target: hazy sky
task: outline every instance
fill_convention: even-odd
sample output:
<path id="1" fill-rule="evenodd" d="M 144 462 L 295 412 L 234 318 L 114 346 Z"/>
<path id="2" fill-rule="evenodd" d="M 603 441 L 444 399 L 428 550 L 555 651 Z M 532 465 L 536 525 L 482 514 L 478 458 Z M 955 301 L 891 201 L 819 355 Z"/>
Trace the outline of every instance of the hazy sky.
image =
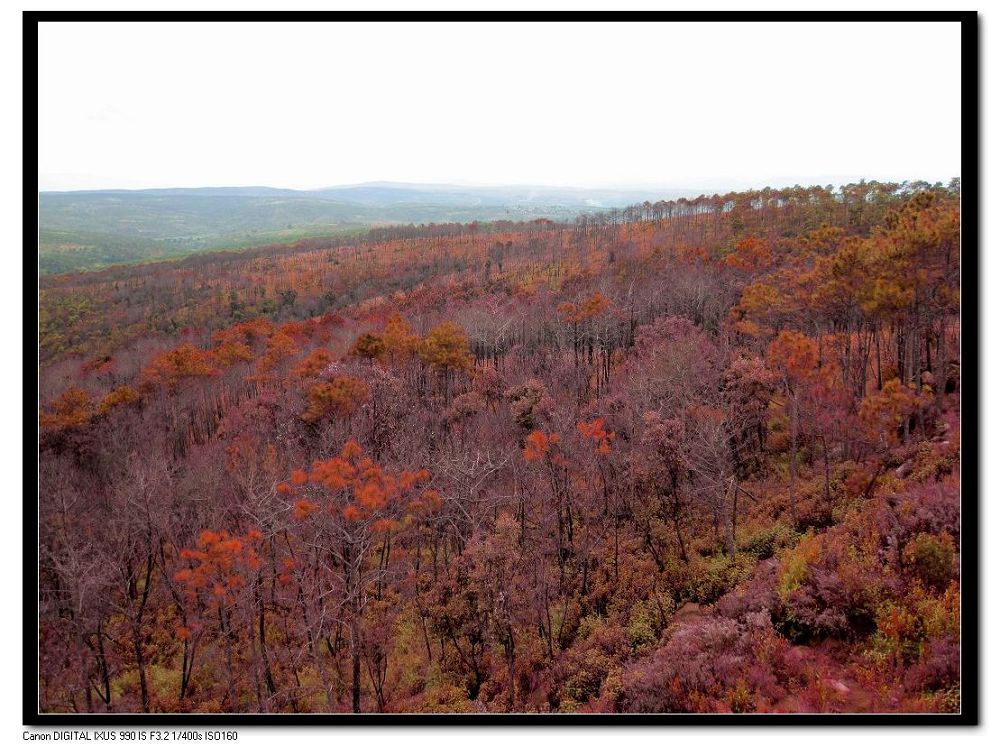
<path id="1" fill-rule="evenodd" d="M 41 24 L 39 45 L 39 172 L 41 189 L 121 188 L 241 185 L 310 188 L 375 180 L 480 184 L 536 184 L 578 186 L 649 185 L 715 188 L 854 181 L 859 178 L 946 180 L 960 173 L 960 49 L 958 24 L 739 24 L 566 23 L 552 24 L 153 24 Z"/>

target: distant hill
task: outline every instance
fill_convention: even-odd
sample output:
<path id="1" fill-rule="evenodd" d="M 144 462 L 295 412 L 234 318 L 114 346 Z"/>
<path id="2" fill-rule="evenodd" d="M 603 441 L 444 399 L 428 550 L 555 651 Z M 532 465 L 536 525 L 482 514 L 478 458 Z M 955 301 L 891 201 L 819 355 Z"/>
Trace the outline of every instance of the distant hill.
<path id="1" fill-rule="evenodd" d="M 380 182 L 374 182 L 316 190 L 305 194 L 320 195 L 343 201 L 374 205 L 409 204 L 442 205 L 461 205 L 507 207 L 542 206 L 549 208 L 588 209 L 618 207 L 648 200 L 658 200 L 694 195 L 693 191 L 671 190 L 628 190 L 543 187 L 527 185 L 515 186 L 473 187 L 453 185 L 438 185 Z"/>
<path id="2" fill-rule="evenodd" d="M 42 192 L 39 196 L 40 233 L 39 268 L 44 273 L 93 269 L 114 264 L 175 257 L 206 249 L 235 248 L 319 235 L 337 235 L 377 225 L 537 219 L 569 219 L 581 213 L 638 203 L 694 195 L 694 191 L 582 189 L 523 186 L 482 187 L 374 182 L 312 190 L 296 190 L 265 187 L 228 187 Z"/>

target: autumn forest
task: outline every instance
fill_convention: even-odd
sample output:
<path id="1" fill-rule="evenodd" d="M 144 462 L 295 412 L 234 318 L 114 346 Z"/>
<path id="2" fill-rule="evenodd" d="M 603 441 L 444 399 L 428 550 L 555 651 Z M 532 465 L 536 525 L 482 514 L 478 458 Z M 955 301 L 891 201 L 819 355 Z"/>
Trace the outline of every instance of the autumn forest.
<path id="1" fill-rule="evenodd" d="M 960 181 L 945 184 L 861 182 L 835 187 L 767 189 L 636 204 L 570 218 L 379 226 L 345 235 L 39 277 L 38 704 L 45 713 L 330 713 L 760 713 L 957 712 L 960 708 Z"/>

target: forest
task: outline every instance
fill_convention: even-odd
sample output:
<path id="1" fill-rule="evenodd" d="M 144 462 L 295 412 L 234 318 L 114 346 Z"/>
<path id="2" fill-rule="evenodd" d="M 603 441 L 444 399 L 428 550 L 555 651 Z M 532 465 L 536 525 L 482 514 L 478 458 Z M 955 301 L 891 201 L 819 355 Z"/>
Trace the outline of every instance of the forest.
<path id="1" fill-rule="evenodd" d="M 564 189 L 545 187 L 479 187 L 374 182 L 315 190 L 299 190 L 253 187 L 40 192 L 39 197 L 39 271 L 42 275 L 98 269 L 119 264 L 178 258 L 205 251 L 246 248 L 321 236 L 329 238 L 356 234 L 370 227 L 420 222 L 468 222 L 488 220 L 571 219 L 579 214 L 599 210 L 598 206 L 619 207 L 652 198 L 681 196 L 678 190 Z"/>
<path id="2" fill-rule="evenodd" d="M 361 233 L 39 278 L 38 700 L 41 712 L 330 713 L 763 713 L 956 712 L 960 710 L 961 183 L 918 182 L 768 189 L 637 204 L 575 218 L 376 227 Z"/>

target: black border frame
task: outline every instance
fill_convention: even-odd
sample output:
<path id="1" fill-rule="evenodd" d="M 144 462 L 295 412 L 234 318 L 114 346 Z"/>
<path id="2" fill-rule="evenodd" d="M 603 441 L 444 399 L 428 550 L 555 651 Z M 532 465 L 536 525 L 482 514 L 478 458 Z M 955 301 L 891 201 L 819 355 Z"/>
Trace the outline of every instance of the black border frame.
<path id="1" fill-rule="evenodd" d="M 980 607 L 979 416 L 979 341 L 980 117 L 980 20 L 976 11 L 638 11 L 592 11 L 555 14 L 523 11 L 339 12 L 294 12 L 23 11 L 23 258 L 36 257 L 35 262 L 24 262 L 24 401 L 37 404 L 24 410 L 24 444 L 37 443 L 38 370 L 37 349 L 29 355 L 28 340 L 37 339 L 38 107 L 38 24 L 44 22 L 229 22 L 404 21 L 661 22 L 959 22 L 961 35 L 962 233 L 963 306 L 973 311 L 962 330 L 964 364 L 962 430 L 972 437 L 973 448 L 963 455 L 961 507 L 964 526 L 961 571 L 963 593 L 961 599 L 962 630 L 961 663 L 962 712 L 955 714 L 685 714 L 548 714 L 195 714 L 69 714 L 39 713 L 30 696 L 38 691 L 37 575 L 37 448 L 32 458 L 24 449 L 22 633 L 22 716 L 24 725 L 56 727 L 208 727 L 225 726 L 496 725 L 576 726 L 583 725 L 830 726 L 978 726 L 980 709 L 979 624 Z M 35 278 L 28 275 L 31 264 L 37 269 Z M 29 397 L 31 380 L 35 382 L 34 397 Z M 27 489 L 33 483 L 33 499 Z M 28 226 L 37 227 L 30 236 Z"/>

